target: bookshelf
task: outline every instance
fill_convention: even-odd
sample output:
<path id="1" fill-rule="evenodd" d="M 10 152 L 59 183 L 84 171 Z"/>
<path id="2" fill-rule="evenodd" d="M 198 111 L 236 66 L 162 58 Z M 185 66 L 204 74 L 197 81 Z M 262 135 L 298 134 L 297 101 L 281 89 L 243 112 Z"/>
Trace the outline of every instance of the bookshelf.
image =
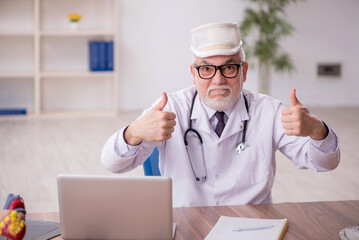
<path id="1" fill-rule="evenodd" d="M 28 112 L 38 115 L 46 113 L 94 111 L 105 112 L 115 112 L 117 108 L 116 104 L 117 94 L 116 94 L 118 74 L 116 66 L 118 62 L 117 0 L 0 0 L 0 96 L 0 108 L 26 108 Z M 94 40 L 107 41 L 114 41 L 114 71 L 99 71 L 93 72 L 89 70 L 89 42 Z M 70 29 L 67 17 L 68 13 L 79 13 L 83 16 L 79 23 L 79 28 L 75 31 Z"/>

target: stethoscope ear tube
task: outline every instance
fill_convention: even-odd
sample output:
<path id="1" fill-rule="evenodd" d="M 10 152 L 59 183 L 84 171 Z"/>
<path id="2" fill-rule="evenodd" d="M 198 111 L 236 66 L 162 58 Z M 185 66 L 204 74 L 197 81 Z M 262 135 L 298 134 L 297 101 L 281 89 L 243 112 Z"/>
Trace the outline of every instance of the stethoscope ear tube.
<path id="1" fill-rule="evenodd" d="M 184 134 L 184 141 L 186 148 L 188 145 L 187 136 L 189 132 L 194 132 L 198 138 L 200 142 L 201 146 L 203 143 L 203 141 L 201 136 L 197 130 L 190 128 L 186 130 Z"/>
<path id="2" fill-rule="evenodd" d="M 186 146 L 186 150 L 189 160 L 192 171 L 195 177 L 195 180 L 198 182 L 204 182 L 206 179 L 207 173 L 207 169 L 205 164 L 204 153 L 203 145 L 201 142 L 201 146 L 202 162 L 203 166 L 202 166 L 205 171 L 204 175 L 203 175 L 200 179 L 197 175 L 194 169 L 192 162 L 192 160 L 189 153 L 188 148 L 188 143 Z"/>
<path id="3" fill-rule="evenodd" d="M 196 90 L 192 100 L 189 118 L 189 128 L 185 131 L 184 136 L 184 141 L 189 161 L 194 175 L 197 182 L 202 182 L 206 180 L 207 171 L 205 163 L 204 155 L 203 142 L 202 138 L 199 132 L 196 130 L 192 128 L 192 123 L 191 118 L 193 110 L 193 108 L 196 96 L 197 96 L 197 92 Z M 201 148 L 202 159 L 203 163 L 203 167 L 205 170 L 205 174 L 200 179 L 197 175 L 194 169 L 190 155 L 188 149 L 188 144 L 187 137 L 189 132 L 193 132 L 197 137 L 199 140 Z"/>
<path id="4" fill-rule="evenodd" d="M 193 173 L 197 182 L 201 181 L 202 182 L 206 180 L 207 171 L 205 163 L 204 156 L 203 141 L 201 136 L 197 130 L 190 128 L 186 130 L 184 134 L 184 141 L 186 149 L 186 150 L 189 160 Z M 205 174 L 200 179 L 197 175 L 194 169 L 190 155 L 188 149 L 188 144 L 187 137 L 189 132 L 191 132 L 195 133 L 195 134 L 199 140 L 200 144 L 203 164 L 203 168 L 205 169 Z"/>

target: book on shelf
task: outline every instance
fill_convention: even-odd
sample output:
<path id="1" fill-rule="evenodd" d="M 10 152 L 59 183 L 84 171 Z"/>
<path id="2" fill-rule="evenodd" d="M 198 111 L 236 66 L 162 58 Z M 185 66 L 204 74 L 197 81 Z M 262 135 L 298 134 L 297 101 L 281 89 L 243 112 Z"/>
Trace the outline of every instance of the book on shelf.
<path id="1" fill-rule="evenodd" d="M 107 49 L 106 47 L 107 55 L 107 63 L 106 67 L 108 71 L 113 71 L 114 67 L 114 59 L 113 61 L 114 54 L 113 41 L 109 41 L 108 43 L 107 41 Z"/>
<path id="2" fill-rule="evenodd" d="M 26 115 L 27 111 L 26 109 L 20 108 L 6 108 L 4 109 L 0 109 L 0 115 Z"/>
<path id="3" fill-rule="evenodd" d="M 113 71 L 114 64 L 113 57 L 114 56 L 113 41 L 90 41 L 89 44 L 89 67 L 90 71 Z"/>

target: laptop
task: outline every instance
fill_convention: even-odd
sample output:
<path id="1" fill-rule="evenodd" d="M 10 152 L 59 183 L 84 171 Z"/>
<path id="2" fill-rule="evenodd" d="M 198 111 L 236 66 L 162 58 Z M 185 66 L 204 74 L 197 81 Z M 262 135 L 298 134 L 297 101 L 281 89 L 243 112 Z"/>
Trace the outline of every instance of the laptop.
<path id="1" fill-rule="evenodd" d="M 172 182 L 170 178 L 157 176 L 135 177 L 124 176 L 80 175 L 68 175 L 60 174 L 57 178 L 61 231 L 61 235 L 63 239 L 138 239 L 148 240 L 153 239 L 159 240 L 164 239 L 168 240 L 173 239 L 175 231 L 175 226 L 172 219 Z"/>

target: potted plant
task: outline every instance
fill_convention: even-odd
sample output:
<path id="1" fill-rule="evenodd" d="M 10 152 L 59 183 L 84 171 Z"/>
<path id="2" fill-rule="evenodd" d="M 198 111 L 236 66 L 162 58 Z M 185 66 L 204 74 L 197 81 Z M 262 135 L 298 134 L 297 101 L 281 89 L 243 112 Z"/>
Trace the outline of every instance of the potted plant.
<path id="1" fill-rule="evenodd" d="M 244 40 L 249 37 L 254 39 L 253 44 L 244 43 L 246 52 L 249 57 L 254 56 L 257 60 L 259 75 L 259 92 L 270 95 L 270 74 L 273 69 L 280 72 L 285 71 L 291 72 L 295 68 L 288 53 L 281 50 L 279 43 L 279 41 L 283 38 L 291 35 L 295 28 L 285 19 L 285 7 L 291 3 L 297 2 L 297 0 L 250 0 L 253 4 L 255 8 L 249 7 L 245 9 L 245 14 L 240 26 L 241 33 Z"/>
<path id="2" fill-rule="evenodd" d="M 73 32 L 74 31 L 78 30 L 78 24 L 82 17 L 82 15 L 77 13 L 71 13 L 67 15 L 67 17 L 70 21 L 70 28 Z"/>

